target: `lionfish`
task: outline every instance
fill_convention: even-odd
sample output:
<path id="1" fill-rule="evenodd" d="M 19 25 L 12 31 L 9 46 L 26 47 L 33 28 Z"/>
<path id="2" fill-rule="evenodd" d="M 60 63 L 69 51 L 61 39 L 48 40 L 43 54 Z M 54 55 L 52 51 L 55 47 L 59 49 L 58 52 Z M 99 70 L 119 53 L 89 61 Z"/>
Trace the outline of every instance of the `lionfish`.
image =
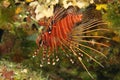
<path id="1" fill-rule="evenodd" d="M 83 63 L 82 56 L 83 55 L 87 56 L 89 58 L 98 64 L 103 67 L 103 65 L 99 62 L 87 52 L 82 48 L 80 47 L 83 47 L 91 50 L 101 56 L 105 57 L 107 56 L 100 51 L 92 47 L 91 45 L 99 45 L 105 47 L 109 47 L 109 46 L 105 44 L 100 42 L 94 41 L 91 39 L 110 39 L 104 36 L 92 35 L 86 35 L 93 32 L 104 31 L 108 31 L 108 29 L 106 28 L 101 28 L 99 27 L 107 24 L 102 20 L 100 19 L 91 19 L 84 21 L 83 20 L 83 15 L 79 8 L 71 6 L 66 9 L 62 7 L 58 6 L 54 8 L 54 15 L 48 18 L 44 17 L 43 19 L 39 20 L 39 24 L 40 26 L 44 26 L 44 30 L 43 28 L 41 35 L 40 33 L 36 40 L 36 44 L 38 45 L 38 49 L 35 52 L 36 55 L 38 53 L 40 49 L 42 49 L 42 53 L 43 59 L 40 61 L 43 63 L 45 59 L 49 65 L 52 62 L 54 65 L 56 60 L 57 62 L 59 59 L 59 55 L 58 57 L 57 53 L 59 49 L 59 47 L 70 60 L 73 64 L 74 62 L 74 60 L 69 56 L 71 55 L 77 58 L 81 64 L 90 76 L 93 78 L 89 71 L 88 70 L 85 64 Z M 49 57 L 56 55 L 55 57 L 55 59 Z M 84 43 L 88 43 L 89 45 L 84 44 Z M 89 15 L 91 15 L 90 13 Z M 56 54 L 55 53 L 56 51 Z"/>

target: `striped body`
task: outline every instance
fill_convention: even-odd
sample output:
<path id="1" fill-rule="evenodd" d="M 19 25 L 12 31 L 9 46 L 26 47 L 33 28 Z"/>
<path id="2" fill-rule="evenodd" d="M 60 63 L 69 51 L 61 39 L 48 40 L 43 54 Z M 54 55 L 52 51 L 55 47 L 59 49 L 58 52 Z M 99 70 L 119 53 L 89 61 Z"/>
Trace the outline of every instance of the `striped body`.
<path id="1" fill-rule="evenodd" d="M 51 32 L 46 32 L 42 34 L 43 46 L 46 47 L 50 47 L 51 52 L 52 51 L 57 48 L 61 46 L 62 46 L 61 42 L 65 42 L 63 41 L 69 39 L 69 36 L 72 30 L 72 29 L 76 23 L 81 21 L 82 14 L 81 16 L 81 14 L 79 15 L 70 14 L 68 15 L 64 18 L 58 22 L 53 25 L 52 28 Z"/>
<path id="2" fill-rule="evenodd" d="M 94 41 L 96 39 L 104 39 L 108 40 L 109 38 L 103 36 L 97 35 L 98 36 L 90 35 L 86 35 L 94 32 L 103 31 L 107 31 L 109 30 L 102 27 L 100 29 L 99 27 L 104 25 L 107 24 L 102 21 L 103 20 L 95 19 L 91 19 L 87 21 L 83 21 L 85 23 L 80 23 L 82 22 L 83 18 L 82 20 L 83 15 L 75 8 L 73 7 L 71 7 L 67 9 L 60 8 L 56 8 L 55 13 L 54 11 L 54 16 L 50 17 L 49 19 L 41 20 L 39 22 L 40 25 L 45 26 L 46 29 L 40 34 L 36 40 L 37 46 L 38 44 L 38 49 L 43 48 L 43 57 L 42 64 L 43 64 L 43 59 L 48 58 L 46 59 L 49 65 L 52 60 L 54 64 L 55 60 L 55 59 L 50 60 L 50 56 L 54 55 L 54 51 L 58 52 L 57 51 L 59 47 L 60 48 L 64 51 L 66 56 L 69 58 L 72 63 L 74 63 L 73 59 L 71 57 L 71 52 L 73 56 L 77 58 L 84 68 L 92 78 L 93 78 L 91 74 L 89 72 L 87 68 L 84 64 L 82 60 L 82 56 L 80 55 L 84 55 L 92 60 L 98 64 L 103 67 L 104 66 L 100 63 L 91 55 L 83 49 L 84 48 L 85 48 L 89 49 L 98 54 L 104 57 L 106 57 L 107 56 L 100 51 L 90 46 L 93 45 L 98 45 L 104 47 L 109 47 L 109 46 L 105 44 L 100 42 Z M 55 57 L 57 62 L 58 58 L 59 56 L 58 56 Z M 92 44 L 91 45 L 87 45 L 82 43 Z M 40 51 L 38 50 L 34 53 L 36 53 Z M 48 53 L 46 53 L 47 50 Z M 79 47 L 84 47 L 82 48 Z M 67 52 L 66 50 L 67 48 Z M 44 51 L 45 49 L 46 51 Z"/>

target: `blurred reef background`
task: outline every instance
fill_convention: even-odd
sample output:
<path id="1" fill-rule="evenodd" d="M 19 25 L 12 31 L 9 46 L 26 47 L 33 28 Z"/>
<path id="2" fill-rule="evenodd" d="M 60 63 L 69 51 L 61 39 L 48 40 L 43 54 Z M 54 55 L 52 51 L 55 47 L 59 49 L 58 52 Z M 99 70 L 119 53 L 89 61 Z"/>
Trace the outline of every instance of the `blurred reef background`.
<path id="1" fill-rule="evenodd" d="M 40 55 L 42 54 L 35 55 L 34 52 L 36 50 L 37 46 L 35 41 L 37 37 L 41 30 L 37 22 L 41 17 L 46 16 L 48 17 L 52 15 L 53 7 L 53 5 L 58 4 L 62 5 L 65 9 L 66 8 L 71 5 L 74 5 L 79 7 L 84 13 L 83 13 L 85 18 L 94 18 L 90 16 L 94 16 L 96 18 L 101 18 L 105 21 L 106 21 L 108 25 L 107 27 L 112 31 L 103 33 L 107 37 L 111 38 L 110 42 L 107 44 L 110 46 L 109 50 L 103 52 L 107 54 L 107 59 L 102 58 L 98 60 L 104 65 L 104 68 L 102 68 L 98 65 L 93 62 L 94 61 L 89 61 L 89 63 L 86 63 L 88 69 L 92 74 L 94 76 L 95 80 L 120 80 L 120 0 L 0 0 L 0 80 L 91 80 L 91 79 L 88 74 L 83 68 L 80 64 L 71 64 L 64 56 L 60 55 L 61 59 L 56 65 L 46 65 L 42 67 L 41 68 L 40 61 Z M 93 33 L 96 34 L 98 33 Z"/>

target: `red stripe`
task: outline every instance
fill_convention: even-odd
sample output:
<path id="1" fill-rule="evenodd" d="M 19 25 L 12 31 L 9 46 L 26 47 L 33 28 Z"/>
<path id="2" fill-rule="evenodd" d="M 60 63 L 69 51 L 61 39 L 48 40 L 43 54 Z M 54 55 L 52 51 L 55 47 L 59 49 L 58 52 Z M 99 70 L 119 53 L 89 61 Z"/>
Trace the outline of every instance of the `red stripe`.
<path id="1" fill-rule="evenodd" d="M 62 44 L 60 44 L 59 40 L 63 41 L 69 38 L 69 36 L 68 36 L 71 32 L 72 28 L 73 28 L 75 23 L 82 21 L 81 20 L 82 15 L 80 14 L 81 15 L 68 14 L 66 17 L 54 24 L 53 23 L 53 27 L 51 33 L 46 32 L 42 34 L 43 36 L 43 38 L 42 38 L 44 42 L 44 44 L 42 44 L 50 48 L 50 50 L 54 51 L 53 50 L 53 49 L 58 48 L 60 46 L 62 46 Z"/>

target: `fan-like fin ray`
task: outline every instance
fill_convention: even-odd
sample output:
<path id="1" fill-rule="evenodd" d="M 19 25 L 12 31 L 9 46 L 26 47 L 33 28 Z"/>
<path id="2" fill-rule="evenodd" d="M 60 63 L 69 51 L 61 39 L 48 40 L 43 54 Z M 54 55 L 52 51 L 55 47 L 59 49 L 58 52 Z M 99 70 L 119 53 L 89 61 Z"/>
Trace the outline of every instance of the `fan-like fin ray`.
<path id="1" fill-rule="evenodd" d="M 87 36 L 82 36 L 78 34 L 74 35 L 72 35 L 73 40 L 75 38 L 79 38 L 77 37 L 82 38 L 101 38 L 105 39 L 110 40 L 110 38 L 103 36 L 89 36 L 85 35 Z"/>
<path id="2" fill-rule="evenodd" d="M 90 28 L 97 27 L 98 26 L 108 24 L 104 22 L 100 20 L 101 21 L 97 20 L 92 20 L 86 23 L 80 24 L 80 28 L 81 27 L 85 30 L 92 29 Z"/>
<path id="3" fill-rule="evenodd" d="M 82 62 L 82 58 L 78 56 L 77 57 L 83 67 L 87 72 L 89 76 L 93 79 L 94 79 L 90 72 L 88 70 L 84 63 Z M 77 54 L 73 49 L 72 51 L 76 56 Z"/>
<path id="4" fill-rule="evenodd" d="M 94 45 L 94 44 L 103 46 L 106 47 L 110 47 L 108 45 L 98 42 L 94 41 L 94 42 L 86 40 L 83 40 L 73 39 L 73 41 L 81 42 L 85 42 L 90 43 Z"/>
<path id="5" fill-rule="evenodd" d="M 70 41 L 74 44 L 77 44 L 84 47 L 92 50 L 100 54 L 106 58 L 107 58 L 106 55 L 105 55 L 101 52 L 93 48 L 79 43 L 72 41 Z"/>
<path id="6" fill-rule="evenodd" d="M 93 32 L 100 31 L 109 31 L 109 29 L 100 28 L 98 29 L 89 30 L 81 32 L 78 30 L 73 32 L 75 33 L 84 34 Z"/>

